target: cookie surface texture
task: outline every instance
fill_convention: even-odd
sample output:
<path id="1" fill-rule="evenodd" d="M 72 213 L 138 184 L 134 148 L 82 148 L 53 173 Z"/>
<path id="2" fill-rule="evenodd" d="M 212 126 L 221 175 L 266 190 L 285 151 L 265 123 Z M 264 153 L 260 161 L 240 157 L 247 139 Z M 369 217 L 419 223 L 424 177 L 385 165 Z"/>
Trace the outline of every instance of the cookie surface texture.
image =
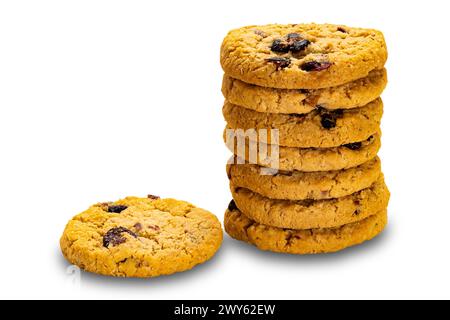
<path id="1" fill-rule="evenodd" d="M 387 59 L 387 50 L 383 34 L 377 30 L 357 28 L 327 24 L 302 24 L 282 25 L 274 24 L 262 26 L 250 26 L 230 31 L 223 41 L 221 48 L 221 64 L 224 71 L 231 77 L 248 83 L 266 87 L 286 89 L 314 89 L 338 86 L 359 79 L 367 77 L 372 70 L 382 69 Z"/>
<path id="2" fill-rule="evenodd" d="M 269 198 L 273 199 L 288 200 L 299 200 L 312 199 L 317 200 L 343 197 L 354 193 L 369 187 L 378 180 L 381 174 L 381 160 L 377 157 L 357 167 L 345 170 L 325 172 L 312 172 L 308 173 L 299 171 L 287 172 L 280 171 L 272 176 L 263 173 L 260 166 L 249 164 L 228 165 L 227 169 L 231 184 L 237 187 L 245 188 Z"/>
<path id="3" fill-rule="evenodd" d="M 109 276 L 146 278 L 172 274 L 178 272 L 185 271 L 212 258 L 219 248 L 222 241 L 222 228 L 220 223 L 214 215 L 189 203 L 172 199 L 159 199 L 155 197 L 143 198 L 129 197 L 113 203 L 101 203 L 92 206 L 87 210 L 73 218 L 67 225 L 60 241 L 62 252 L 68 261 L 86 271 Z"/>
<path id="4" fill-rule="evenodd" d="M 313 90 L 295 90 L 267 88 L 249 84 L 225 75 L 223 80 L 222 91 L 226 100 L 233 104 L 260 112 L 291 114 L 302 114 L 312 112 L 318 105 L 328 110 L 347 109 L 361 107 L 376 99 L 381 95 L 387 84 L 387 74 L 385 69 L 381 70 L 374 70 L 365 78 L 361 79 L 336 87 Z"/>
<path id="5" fill-rule="evenodd" d="M 343 225 L 360 221 L 367 218 L 375 213 L 386 209 L 388 205 L 390 194 L 388 189 L 382 178 L 381 178 L 370 187 L 345 197 L 323 200 L 305 200 L 301 201 L 285 200 L 276 200 L 265 197 L 247 189 L 231 186 L 232 193 L 235 205 L 243 214 L 259 223 L 266 225 L 280 228 L 297 229 L 305 229 L 328 228 L 339 227 Z"/>
<path id="6" fill-rule="evenodd" d="M 364 220 L 337 228 L 325 229 L 297 230 L 293 230 L 270 227 L 259 224 L 243 215 L 239 210 L 227 210 L 225 217 L 225 228 L 228 234 L 235 239 L 246 242 L 253 245 L 262 250 L 280 253 L 297 254 L 301 255 L 310 254 L 333 253 L 362 243 L 372 239 L 381 233 L 384 229 L 387 223 L 387 212 L 383 211 L 375 214 Z"/>
<path id="7" fill-rule="evenodd" d="M 333 171 L 352 168 L 361 165 L 375 157 L 380 149 L 381 145 L 381 135 L 377 133 L 365 140 L 337 147 L 327 148 L 301 148 L 277 146 L 278 156 L 277 169 L 285 171 L 294 171 L 294 170 L 306 172 Z M 272 164 L 269 160 L 270 152 L 276 147 L 262 143 L 252 143 L 241 134 L 233 132 L 237 138 L 230 137 L 227 142 L 227 127 L 224 132 L 224 140 L 229 150 L 235 154 L 238 158 L 245 159 L 245 161 L 271 168 Z M 237 139 L 241 139 L 241 146 L 240 148 Z M 250 157 L 250 152 L 253 152 L 253 157 Z M 266 151 L 260 153 L 261 148 Z M 231 163 L 237 163 L 234 159 Z"/>
<path id="8" fill-rule="evenodd" d="M 259 134 L 262 129 L 268 130 L 277 129 L 279 134 L 279 145 L 287 147 L 310 148 L 330 148 L 365 140 L 376 133 L 380 131 L 380 124 L 383 113 L 383 104 L 380 98 L 363 107 L 353 109 L 329 111 L 322 109 L 317 109 L 307 114 L 301 115 L 293 114 L 289 115 L 285 114 L 271 114 L 258 112 L 225 102 L 223 109 L 223 115 L 228 124 L 231 129 L 252 130 L 256 130 Z"/>

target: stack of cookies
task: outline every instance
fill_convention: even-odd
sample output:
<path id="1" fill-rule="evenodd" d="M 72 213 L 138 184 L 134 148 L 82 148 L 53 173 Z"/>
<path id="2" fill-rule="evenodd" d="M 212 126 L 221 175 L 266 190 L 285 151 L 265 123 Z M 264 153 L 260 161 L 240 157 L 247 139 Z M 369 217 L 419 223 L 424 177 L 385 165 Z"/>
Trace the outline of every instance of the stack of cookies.
<path id="1" fill-rule="evenodd" d="M 224 40 L 221 51 L 221 63 L 225 73 L 222 90 L 226 100 L 222 110 L 227 124 L 226 144 L 235 155 L 227 167 L 233 199 L 225 215 L 225 229 L 232 238 L 250 243 L 263 250 L 295 254 L 310 254 L 335 252 L 371 239 L 381 233 L 387 223 L 387 209 L 390 195 L 382 174 L 380 160 L 377 156 L 380 146 L 380 123 L 383 112 L 383 104 L 380 96 L 387 83 L 386 69 L 387 51 L 383 35 L 380 31 L 334 25 L 296 24 L 282 25 L 250 26 L 231 31 Z"/>

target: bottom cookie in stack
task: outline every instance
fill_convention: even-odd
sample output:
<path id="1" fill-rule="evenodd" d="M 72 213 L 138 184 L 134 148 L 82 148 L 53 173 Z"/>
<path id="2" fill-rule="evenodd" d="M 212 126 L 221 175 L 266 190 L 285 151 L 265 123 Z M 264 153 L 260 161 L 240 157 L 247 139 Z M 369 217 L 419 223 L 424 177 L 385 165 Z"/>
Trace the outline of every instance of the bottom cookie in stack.
<path id="1" fill-rule="evenodd" d="M 299 201 L 270 199 L 244 188 L 231 186 L 234 200 L 230 204 L 225 216 L 225 228 L 228 234 L 235 239 L 247 242 L 256 246 L 260 249 L 282 253 L 299 254 L 314 254 L 335 252 L 370 240 L 382 232 L 387 223 L 387 210 L 390 194 L 382 176 L 371 186 L 348 196 L 333 199 L 319 200 L 305 200 Z"/>
<path id="2" fill-rule="evenodd" d="M 336 252 L 372 239 L 382 232 L 387 223 L 387 211 L 384 210 L 361 221 L 335 228 L 321 229 L 297 230 L 276 228 L 259 224 L 251 220 L 241 213 L 238 209 L 231 210 L 227 210 L 225 217 L 225 228 L 228 234 L 235 239 L 247 242 L 254 245 L 262 250 L 271 251 L 280 253 L 299 254 L 315 254 Z"/>

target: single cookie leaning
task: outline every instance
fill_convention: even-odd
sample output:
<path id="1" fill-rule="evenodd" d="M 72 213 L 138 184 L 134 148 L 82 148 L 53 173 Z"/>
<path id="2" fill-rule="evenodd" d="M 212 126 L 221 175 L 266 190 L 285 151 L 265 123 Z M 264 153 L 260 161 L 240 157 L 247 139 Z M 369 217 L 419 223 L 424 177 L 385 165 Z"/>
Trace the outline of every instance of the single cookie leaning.
<path id="1" fill-rule="evenodd" d="M 244 188 L 239 188 L 231 185 L 231 190 L 236 207 L 243 213 L 250 218 L 262 224 L 281 228 L 298 229 L 309 229 L 338 227 L 343 225 L 360 221 L 378 212 L 387 208 L 390 195 L 389 191 L 382 177 L 378 181 L 368 188 L 347 196 L 335 199 L 321 200 L 305 200 L 301 201 L 283 200 L 275 200 L 263 196 Z"/>
<path id="2" fill-rule="evenodd" d="M 322 172 L 307 172 L 294 171 L 290 172 L 280 171 L 273 175 L 268 175 L 263 173 L 260 166 L 251 164 L 233 164 L 227 166 L 227 170 L 230 180 L 230 184 L 234 187 L 245 188 L 269 198 L 273 199 L 288 200 L 301 200 L 312 199 L 316 200 L 337 198 L 349 195 L 369 187 L 378 180 L 381 174 L 381 160 L 377 157 L 372 160 L 365 163 L 357 167 L 345 170 Z"/>
<path id="3" fill-rule="evenodd" d="M 278 150 L 278 169 L 285 171 L 292 171 L 296 170 L 306 172 L 331 171 L 353 168 L 362 164 L 374 158 L 377 154 L 381 146 L 380 134 L 375 134 L 366 140 L 331 148 L 303 148 L 287 147 L 268 145 L 249 140 L 243 134 L 233 130 L 229 131 L 226 129 L 224 133 L 224 140 L 229 150 L 235 154 L 238 158 L 243 159 L 248 162 L 257 164 L 261 166 L 269 167 L 273 166 L 270 156 L 272 150 Z M 228 131 L 231 136 L 226 135 Z M 265 151 L 260 153 L 263 149 Z"/>
<path id="4" fill-rule="evenodd" d="M 311 148 L 321 148 L 334 147 L 359 141 L 364 141 L 379 131 L 380 123 L 383 112 L 383 104 L 380 98 L 363 107 L 353 109 L 329 111 L 320 108 L 314 111 L 304 115 L 293 115 L 261 113 L 225 102 L 223 109 L 223 114 L 231 129 L 241 129 L 246 130 L 253 129 L 258 131 L 261 129 L 277 129 L 279 132 L 279 145 L 288 147 Z"/>
<path id="5" fill-rule="evenodd" d="M 225 37 L 221 49 L 221 63 L 224 71 L 230 76 L 245 82 L 261 86 L 285 89 L 314 89 L 338 86 L 367 76 L 373 70 L 382 68 L 387 60 L 387 51 L 385 41 L 382 33 L 376 30 L 355 28 L 326 24 L 303 24 L 281 25 L 251 26 L 233 30 Z"/>
<path id="6" fill-rule="evenodd" d="M 375 214 L 364 220 L 337 228 L 325 229 L 293 230 L 271 227 L 259 224 L 243 215 L 238 209 L 232 211 L 228 210 L 225 215 L 225 228 L 228 234 L 235 239 L 252 244 L 262 250 L 292 254 L 315 254 L 336 252 L 352 246 L 358 245 L 375 237 L 381 233 L 387 224 L 387 211 L 385 210 Z"/>
<path id="7" fill-rule="evenodd" d="M 222 91 L 224 96 L 230 103 L 260 112 L 291 114 L 303 114 L 311 112 L 319 106 L 329 110 L 346 109 L 361 107 L 376 99 L 381 95 L 387 84 L 387 74 L 385 69 L 372 71 L 367 77 L 336 87 L 312 90 L 299 90 L 277 89 L 262 87 L 250 84 L 244 82 L 225 75 L 223 80 Z"/>
<path id="8" fill-rule="evenodd" d="M 162 275 L 167 275 L 187 270 L 212 258 L 221 245 L 222 239 L 222 231 L 221 224 L 215 216 L 186 202 L 149 196 L 149 198 L 141 198 L 131 197 L 112 203 L 106 203 L 94 205 L 84 212 L 76 216 L 68 223 L 60 241 L 62 252 L 69 262 L 87 271 L 104 275 L 122 277 L 154 277 Z"/>

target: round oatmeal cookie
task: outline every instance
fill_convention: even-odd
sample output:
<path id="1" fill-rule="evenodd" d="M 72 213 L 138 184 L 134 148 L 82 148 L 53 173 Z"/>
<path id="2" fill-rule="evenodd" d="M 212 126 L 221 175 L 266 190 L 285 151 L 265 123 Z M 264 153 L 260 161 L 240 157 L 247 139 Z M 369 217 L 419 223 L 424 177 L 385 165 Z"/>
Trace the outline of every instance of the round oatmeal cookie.
<path id="1" fill-rule="evenodd" d="M 266 167 L 273 167 L 273 163 L 270 160 L 271 151 L 277 149 L 279 161 L 277 163 L 277 169 L 284 171 L 294 171 L 296 170 L 304 172 L 333 171 L 352 168 L 360 165 L 374 158 L 380 149 L 381 145 L 381 134 L 378 133 L 361 142 L 356 142 L 337 147 L 329 148 L 305 148 L 285 147 L 272 145 L 268 145 L 261 143 L 262 148 L 260 150 L 260 143 L 252 142 L 245 138 L 242 134 L 232 131 L 230 136 L 227 138 L 227 128 L 224 132 L 224 140 L 229 149 L 236 156 L 230 161 L 237 164 L 237 159 L 245 159 L 246 162 L 254 163 Z M 242 147 L 239 147 L 239 141 L 240 139 Z M 260 153 L 261 150 L 269 151 Z M 249 157 L 251 152 L 254 157 Z M 235 136 L 238 140 L 236 141 Z"/>
<path id="2" fill-rule="evenodd" d="M 286 89 L 314 89 L 338 86 L 368 76 L 372 70 L 384 68 L 387 58 L 387 50 L 383 34 L 377 30 L 357 28 L 328 24 L 297 24 L 285 25 L 274 24 L 262 26 L 250 26 L 230 31 L 224 40 L 221 49 L 221 62 L 223 70 L 231 77 L 248 83 L 266 87 Z"/>
<path id="3" fill-rule="evenodd" d="M 278 89 L 256 86 L 230 77 L 225 75 L 223 79 L 222 90 L 223 95 L 230 103 L 260 112 L 290 114 L 304 114 L 315 110 L 318 105 L 328 110 L 347 109 L 361 107 L 380 97 L 387 84 L 387 74 L 385 69 L 371 71 L 368 76 L 340 86 L 313 90 L 299 89 L 301 90 Z"/>
<path id="4" fill-rule="evenodd" d="M 118 277 L 132 277 L 145 278 L 171 274 L 188 270 L 212 258 L 221 245 L 223 235 L 221 225 L 216 216 L 207 211 L 195 207 L 187 202 L 170 199 L 160 199 L 154 195 L 146 198 L 129 197 L 113 203 L 101 203 L 92 206 L 87 210 L 73 218 L 67 225 L 60 241 L 61 248 L 64 255 L 69 262 L 89 272 Z"/>
<path id="5" fill-rule="evenodd" d="M 368 188 L 344 197 L 324 200 L 301 200 L 297 201 L 289 200 L 276 200 L 268 198 L 244 188 L 241 188 L 231 185 L 231 190 L 236 207 L 247 216 L 259 223 L 270 226 L 282 228 L 297 229 L 304 229 L 327 228 L 336 227 L 362 220 L 377 212 L 387 208 L 390 196 L 389 191 L 382 177 L 378 181 Z"/>
<path id="6" fill-rule="evenodd" d="M 363 107 L 352 109 L 331 111 L 319 108 L 307 114 L 300 115 L 298 114 L 272 114 L 259 112 L 248 109 L 225 102 L 223 109 L 223 115 L 228 124 L 231 129 L 256 130 L 259 135 L 262 129 L 269 131 L 273 129 L 277 129 L 279 134 L 279 145 L 287 147 L 310 148 L 327 148 L 340 146 L 358 141 L 364 141 L 379 131 L 381 119 L 383 112 L 383 104 L 380 98 Z"/>
<path id="7" fill-rule="evenodd" d="M 260 224 L 250 219 L 236 209 L 231 211 L 227 210 L 225 217 L 225 230 L 232 238 L 252 244 L 262 250 L 280 253 L 295 254 L 303 255 L 310 254 L 333 253 L 362 243 L 372 239 L 381 233 L 387 224 L 387 211 L 383 210 L 375 214 L 364 220 L 336 228 L 313 229 L 307 230 L 293 230 L 282 228 L 276 228 Z"/>
<path id="8" fill-rule="evenodd" d="M 288 200 L 304 200 L 311 199 L 316 200 L 337 198 L 346 196 L 367 188 L 377 181 L 381 174 L 381 160 L 377 157 L 359 166 L 344 170 L 323 172 L 279 171 L 272 175 L 262 171 L 262 167 L 252 164 L 231 164 L 227 166 L 227 170 L 231 185 L 241 188 L 245 188 L 271 199 Z"/>

